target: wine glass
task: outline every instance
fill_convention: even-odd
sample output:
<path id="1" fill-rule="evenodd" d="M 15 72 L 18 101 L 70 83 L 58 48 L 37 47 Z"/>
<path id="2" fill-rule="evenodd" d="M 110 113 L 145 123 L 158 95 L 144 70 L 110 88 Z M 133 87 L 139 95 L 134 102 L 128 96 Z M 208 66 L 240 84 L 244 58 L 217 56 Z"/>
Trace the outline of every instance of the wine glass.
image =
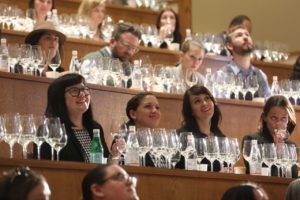
<path id="1" fill-rule="evenodd" d="M 151 150 L 153 143 L 153 141 L 150 128 L 138 128 L 136 133 L 139 145 L 139 155 L 141 156 L 142 160 L 140 167 L 141 166 L 146 166 L 145 156 L 147 152 L 149 152 Z"/>
<path id="2" fill-rule="evenodd" d="M 62 148 L 64 148 L 67 144 L 68 137 L 67 134 L 65 127 L 65 125 L 63 124 L 61 124 L 61 128 L 60 135 L 57 135 L 57 141 L 55 142 L 54 149 L 56 150 L 57 154 L 57 161 L 59 161 L 59 154 Z"/>
<path id="3" fill-rule="evenodd" d="M 34 116 L 34 120 L 36 128 L 36 133 L 35 137 L 34 142 L 37 146 L 37 157 L 39 161 L 41 159 L 40 152 L 41 146 L 46 140 L 49 134 L 49 128 L 48 130 L 47 120 L 45 116 L 43 115 L 41 116 Z"/>
<path id="4" fill-rule="evenodd" d="M 18 139 L 18 143 L 22 146 L 23 154 L 23 159 L 27 159 L 27 147 L 30 142 L 34 141 L 35 133 L 36 135 L 36 130 L 34 122 L 33 115 L 31 114 L 27 115 L 21 115 L 20 117 L 21 131 Z"/>
<path id="5" fill-rule="evenodd" d="M 208 137 L 207 140 L 207 151 L 206 158 L 210 161 L 211 165 L 211 171 L 212 173 L 214 169 L 213 168 L 213 163 L 217 158 L 218 160 L 219 154 L 219 148 L 218 137 L 214 136 L 210 137 Z"/>
<path id="6" fill-rule="evenodd" d="M 251 75 L 253 76 L 248 76 L 247 79 L 249 83 L 249 89 L 252 95 L 253 100 L 254 98 L 255 92 L 259 89 L 259 85 L 257 75 Z"/>
<path id="7" fill-rule="evenodd" d="M 239 144 L 237 138 L 229 138 L 229 154 L 228 158 L 230 166 L 229 164 L 229 172 L 232 172 L 233 171 L 233 167 L 235 164 L 240 158 L 240 151 Z"/>
<path id="8" fill-rule="evenodd" d="M 13 156 L 13 148 L 18 139 L 20 134 L 22 130 L 20 120 L 20 115 L 17 113 L 13 114 L 11 113 L 7 113 L 9 114 L 4 114 L 3 118 L 4 126 L 4 141 L 9 145 L 10 149 L 10 157 L 12 160 Z"/>
<path id="9" fill-rule="evenodd" d="M 221 171 L 224 171 L 224 162 L 228 160 L 229 150 L 229 141 L 227 137 L 218 137 L 219 153 L 218 160 L 220 161 Z"/>
<path id="10" fill-rule="evenodd" d="M 122 158 L 120 157 L 126 153 L 126 139 L 128 135 L 128 130 L 126 124 L 126 117 L 124 116 L 120 116 L 119 118 L 113 117 L 111 121 L 110 130 L 111 135 L 114 141 L 112 141 L 117 143 L 117 149 L 120 155 L 119 159 Z"/>
<path id="11" fill-rule="evenodd" d="M 47 139 L 47 143 L 51 146 L 51 160 L 54 160 L 54 149 L 55 145 L 60 138 L 62 134 L 61 131 L 62 133 L 60 118 L 58 117 L 49 117 L 48 120 L 47 125 L 48 123 L 49 134 Z"/>
<path id="12" fill-rule="evenodd" d="M 47 51 L 46 56 L 46 63 L 55 73 L 56 71 L 56 70 L 61 64 L 61 60 L 60 53 L 58 49 L 51 48 Z"/>
<path id="13" fill-rule="evenodd" d="M 252 143 L 251 145 L 251 140 L 244 140 L 243 145 L 243 158 L 249 163 L 250 163 L 250 159 L 251 147 Z"/>
<path id="14" fill-rule="evenodd" d="M 43 53 L 41 48 L 42 47 L 38 45 L 34 45 L 33 47 L 32 45 L 32 59 L 35 70 L 38 70 L 40 76 L 42 76 L 42 72 L 44 68 L 43 62 L 44 60 Z"/>
<path id="15" fill-rule="evenodd" d="M 167 141 L 168 145 L 166 157 L 167 157 L 168 165 L 169 168 L 173 168 L 174 169 L 176 164 L 180 161 L 181 156 L 180 149 L 180 145 L 179 138 L 175 129 L 172 129 L 167 131 Z"/>
<path id="16" fill-rule="evenodd" d="M 278 171 L 278 177 L 280 174 L 280 167 L 282 170 L 282 177 L 285 177 L 285 168 L 286 170 L 285 166 L 288 164 L 289 153 L 288 149 L 287 144 L 283 143 L 280 143 L 276 144 L 277 159 L 275 164 L 276 164 Z"/>
<path id="17" fill-rule="evenodd" d="M 207 153 L 207 139 L 205 138 L 195 138 L 195 146 L 197 153 L 197 164 L 199 169 L 200 169 L 200 165 L 202 161 L 205 157 L 205 156 Z"/>
<path id="18" fill-rule="evenodd" d="M 276 148 L 274 143 L 264 143 L 263 146 L 262 157 L 262 161 L 268 166 L 268 170 L 269 171 L 268 173 L 270 177 L 271 175 L 271 167 L 273 163 L 274 165 L 276 158 L 277 160 L 277 157 Z"/>
<path id="19" fill-rule="evenodd" d="M 28 69 L 30 65 L 32 57 L 32 54 L 31 45 L 27 44 L 21 44 L 20 49 L 20 65 L 21 65 L 23 70 L 23 74 L 27 74 L 28 73 Z"/>
<path id="20" fill-rule="evenodd" d="M 127 84 L 129 79 L 131 79 L 133 68 L 134 67 L 129 64 L 128 64 L 124 66 L 123 64 L 122 69 L 122 79 L 124 82 L 124 87 L 127 88 L 128 86 Z"/>
<path id="21" fill-rule="evenodd" d="M 8 43 L 9 59 L 8 61 L 9 63 L 10 72 L 16 72 L 15 69 L 16 64 L 20 61 L 20 56 L 21 56 L 20 52 L 20 48 L 19 44 L 15 43 L 14 44 L 10 43 L 9 45 Z"/>
<path id="22" fill-rule="evenodd" d="M 195 72 L 192 71 L 194 70 L 188 69 L 187 68 L 185 75 L 185 81 L 188 86 L 191 87 L 194 85 L 196 85 L 198 81 L 198 78 Z"/>
<path id="23" fill-rule="evenodd" d="M 165 129 L 161 128 L 157 128 L 152 131 L 153 145 L 151 151 L 152 156 L 151 157 L 153 160 L 155 166 L 158 167 L 162 167 L 162 157 L 166 151 L 167 149 L 167 138 L 166 134 Z"/>

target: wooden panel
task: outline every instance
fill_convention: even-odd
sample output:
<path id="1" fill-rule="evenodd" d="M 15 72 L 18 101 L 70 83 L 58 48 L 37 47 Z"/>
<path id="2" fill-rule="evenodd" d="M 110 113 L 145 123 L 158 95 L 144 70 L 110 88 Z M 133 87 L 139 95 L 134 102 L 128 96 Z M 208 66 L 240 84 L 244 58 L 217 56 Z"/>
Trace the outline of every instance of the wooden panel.
<path id="1" fill-rule="evenodd" d="M 137 167 L 132 167 L 124 166 L 125 170 L 130 174 L 138 178 L 137 192 L 141 199 L 146 200 L 167 200 L 165 199 L 180 200 L 186 199 L 191 200 L 204 200 L 221 199 L 222 195 L 227 189 L 240 183 L 250 181 L 255 182 L 264 188 L 272 200 L 279 200 L 284 199 L 287 186 L 293 180 L 283 178 L 241 175 L 221 173 L 201 172 L 181 170 L 174 170 L 153 168 Z M 52 199 L 80 199 L 81 195 L 81 180 L 88 171 L 97 165 L 71 162 L 60 162 L 25 160 L 18 160 L 0 159 L 0 172 L 2 172 L 20 165 L 26 165 L 32 167 L 30 168 L 42 174 L 46 177 L 52 192 Z"/>

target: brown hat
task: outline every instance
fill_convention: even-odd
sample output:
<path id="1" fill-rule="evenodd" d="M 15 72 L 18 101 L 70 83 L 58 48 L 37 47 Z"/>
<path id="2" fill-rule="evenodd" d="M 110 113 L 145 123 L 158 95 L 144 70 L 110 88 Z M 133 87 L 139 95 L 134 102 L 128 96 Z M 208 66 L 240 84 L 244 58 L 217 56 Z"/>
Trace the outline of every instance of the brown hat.
<path id="1" fill-rule="evenodd" d="M 36 23 L 34 27 L 34 30 L 29 33 L 25 38 L 25 43 L 28 44 L 35 45 L 38 41 L 41 38 L 37 38 L 38 35 L 45 32 L 50 32 L 55 33 L 59 38 L 59 42 L 61 46 L 65 41 L 66 40 L 66 36 L 61 32 L 57 30 L 59 29 L 52 23 L 54 22 L 48 21 L 44 21 L 42 22 Z"/>

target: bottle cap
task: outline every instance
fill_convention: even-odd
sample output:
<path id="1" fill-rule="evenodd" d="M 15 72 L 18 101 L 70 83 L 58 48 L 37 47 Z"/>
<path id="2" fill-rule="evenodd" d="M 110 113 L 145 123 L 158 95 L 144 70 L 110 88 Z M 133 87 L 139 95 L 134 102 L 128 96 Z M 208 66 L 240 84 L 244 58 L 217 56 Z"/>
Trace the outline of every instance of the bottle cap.
<path id="1" fill-rule="evenodd" d="M 278 81 L 278 76 L 273 76 L 273 81 Z"/>
<path id="2" fill-rule="evenodd" d="M 55 14 L 57 14 L 57 9 L 52 9 L 52 13 Z"/>
<path id="3" fill-rule="evenodd" d="M 135 126 L 129 126 L 129 132 L 135 132 Z"/>
<path id="4" fill-rule="evenodd" d="M 191 29 L 186 29 L 186 36 L 190 36 L 191 34 Z"/>
<path id="5" fill-rule="evenodd" d="M 140 61 L 139 60 L 135 60 L 133 61 L 134 65 L 135 66 L 139 66 L 140 65 Z"/>
<path id="6" fill-rule="evenodd" d="M 206 73 L 211 73 L 211 68 L 206 68 Z"/>
<path id="7" fill-rule="evenodd" d="M 93 135 L 100 135 L 100 130 L 98 129 L 93 129 Z"/>
<path id="8" fill-rule="evenodd" d="M 251 140 L 251 144 L 254 145 L 256 145 L 257 144 L 257 140 Z"/>

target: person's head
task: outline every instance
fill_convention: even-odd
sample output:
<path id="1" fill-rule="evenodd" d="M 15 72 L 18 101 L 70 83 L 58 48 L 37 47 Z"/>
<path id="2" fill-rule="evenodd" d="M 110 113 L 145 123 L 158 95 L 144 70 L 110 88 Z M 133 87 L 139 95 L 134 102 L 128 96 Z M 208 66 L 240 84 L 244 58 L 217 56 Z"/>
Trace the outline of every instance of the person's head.
<path id="1" fill-rule="evenodd" d="M 25 38 L 25 42 L 26 44 L 35 45 L 39 45 L 43 51 L 47 52 L 52 49 L 56 50 L 58 49 L 60 53 L 60 54 L 62 58 L 63 52 L 63 45 L 66 39 L 66 37 L 63 33 L 59 31 L 55 25 L 52 22 L 46 21 L 42 22 L 39 22 L 35 24 L 34 30 L 29 33 L 28 34 Z"/>
<path id="2" fill-rule="evenodd" d="M 181 63 L 183 68 L 186 69 L 190 69 L 194 71 L 197 71 L 200 67 L 203 61 L 205 54 L 205 49 L 203 45 L 200 41 L 194 40 L 187 40 L 182 44 L 181 51 L 182 51 L 181 58 Z"/>
<path id="3" fill-rule="evenodd" d="M 117 200 L 115 199 L 122 200 L 138 200 L 139 198 L 136 192 L 136 178 L 130 177 L 124 169 L 117 165 L 101 165 L 88 172 L 84 178 L 82 182 L 82 188 L 83 200 Z"/>
<path id="4" fill-rule="evenodd" d="M 161 29 L 159 28 L 167 24 L 171 24 L 174 29 L 174 37 L 180 37 L 180 38 L 176 38 L 178 39 L 181 40 L 181 36 L 180 31 L 179 19 L 178 16 L 173 9 L 169 8 L 168 8 L 161 10 L 156 20 L 156 25 L 157 29 Z"/>
<path id="5" fill-rule="evenodd" d="M 37 16 L 38 21 L 39 19 L 46 20 L 47 12 L 50 11 L 55 8 L 55 0 L 29 0 L 28 3 L 28 8 L 35 9 L 36 14 Z"/>
<path id="6" fill-rule="evenodd" d="M 227 35 L 226 38 L 226 42 L 225 40 L 226 47 L 234 57 L 236 55 L 243 56 L 250 56 L 251 53 L 253 49 L 253 42 L 249 32 L 248 31 L 243 25 L 237 25 L 239 26 L 235 26 L 229 30 Z"/>
<path id="7" fill-rule="evenodd" d="M 0 179 L 0 199 L 11 200 L 37 200 L 35 199 L 50 200 L 51 192 L 48 184 L 43 176 L 34 172 L 28 167 L 19 167 L 14 170 L 9 172 L 5 172 Z"/>
<path id="8" fill-rule="evenodd" d="M 70 120 L 70 116 L 78 116 L 82 115 L 83 120 L 83 124 L 85 125 L 92 123 L 93 118 L 92 116 L 92 112 L 90 100 L 90 94 L 89 89 L 86 84 L 84 77 L 79 74 L 73 73 L 69 73 L 71 74 L 66 74 L 56 79 L 49 85 L 48 90 L 48 99 L 46 111 L 46 116 L 51 117 L 60 117 L 62 123 L 66 123 L 66 125 L 70 126 L 74 125 Z"/>
<path id="9" fill-rule="evenodd" d="M 100 27 L 105 16 L 106 11 L 105 8 L 105 1 L 107 0 L 83 0 L 80 5 L 78 11 L 78 15 L 81 16 L 86 16 L 88 19 L 91 26 L 94 26 L 91 28 L 96 28 Z"/>
<path id="10" fill-rule="evenodd" d="M 272 135 L 274 135 L 274 129 L 279 129 L 283 127 L 286 127 L 289 133 L 291 134 L 294 129 L 296 125 L 296 117 L 295 112 L 293 107 L 289 101 L 285 96 L 281 95 L 274 95 L 276 96 L 271 96 L 266 102 L 264 106 L 263 111 L 261 115 L 262 127 L 263 132 L 268 132 Z"/>
<path id="11" fill-rule="evenodd" d="M 242 25 L 247 29 L 250 34 L 251 34 L 252 30 L 252 24 L 251 20 L 248 16 L 244 15 L 238 15 L 234 17 L 231 21 L 229 25 L 228 29 L 230 29 L 236 26 Z"/>
<path id="12" fill-rule="evenodd" d="M 292 181 L 289 185 L 286 193 L 285 200 L 299 200 L 300 198 L 300 179 L 295 179 L 297 180 Z"/>
<path id="13" fill-rule="evenodd" d="M 129 100 L 127 104 L 126 111 L 127 116 L 129 119 L 128 125 L 134 125 L 139 128 L 155 128 L 159 125 L 160 121 L 161 115 L 159 104 L 157 99 L 152 93 L 148 92 L 143 92 L 134 96 Z"/>
<path id="14" fill-rule="evenodd" d="M 131 60 L 132 56 L 139 51 L 139 41 L 141 38 L 141 33 L 139 29 L 137 27 L 127 23 L 120 23 L 116 24 L 115 28 L 112 34 L 112 38 L 110 42 L 110 45 L 113 57 L 118 58 L 123 62 L 127 62 Z"/>
<path id="15" fill-rule="evenodd" d="M 228 189 L 223 195 L 221 200 L 269 200 L 269 198 L 267 194 L 264 190 L 264 189 L 258 186 L 254 183 L 247 183 L 236 186 L 235 186 Z"/>
<path id="16" fill-rule="evenodd" d="M 182 110 L 183 120 L 183 125 L 190 126 L 188 127 L 193 127 L 197 126 L 197 121 L 206 120 L 210 120 L 211 122 L 211 128 L 217 128 L 221 119 L 221 112 L 219 108 L 216 103 L 215 99 L 211 93 L 207 88 L 203 86 L 199 86 L 195 85 L 190 88 L 184 93 L 183 100 L 183 106 Z"/>

